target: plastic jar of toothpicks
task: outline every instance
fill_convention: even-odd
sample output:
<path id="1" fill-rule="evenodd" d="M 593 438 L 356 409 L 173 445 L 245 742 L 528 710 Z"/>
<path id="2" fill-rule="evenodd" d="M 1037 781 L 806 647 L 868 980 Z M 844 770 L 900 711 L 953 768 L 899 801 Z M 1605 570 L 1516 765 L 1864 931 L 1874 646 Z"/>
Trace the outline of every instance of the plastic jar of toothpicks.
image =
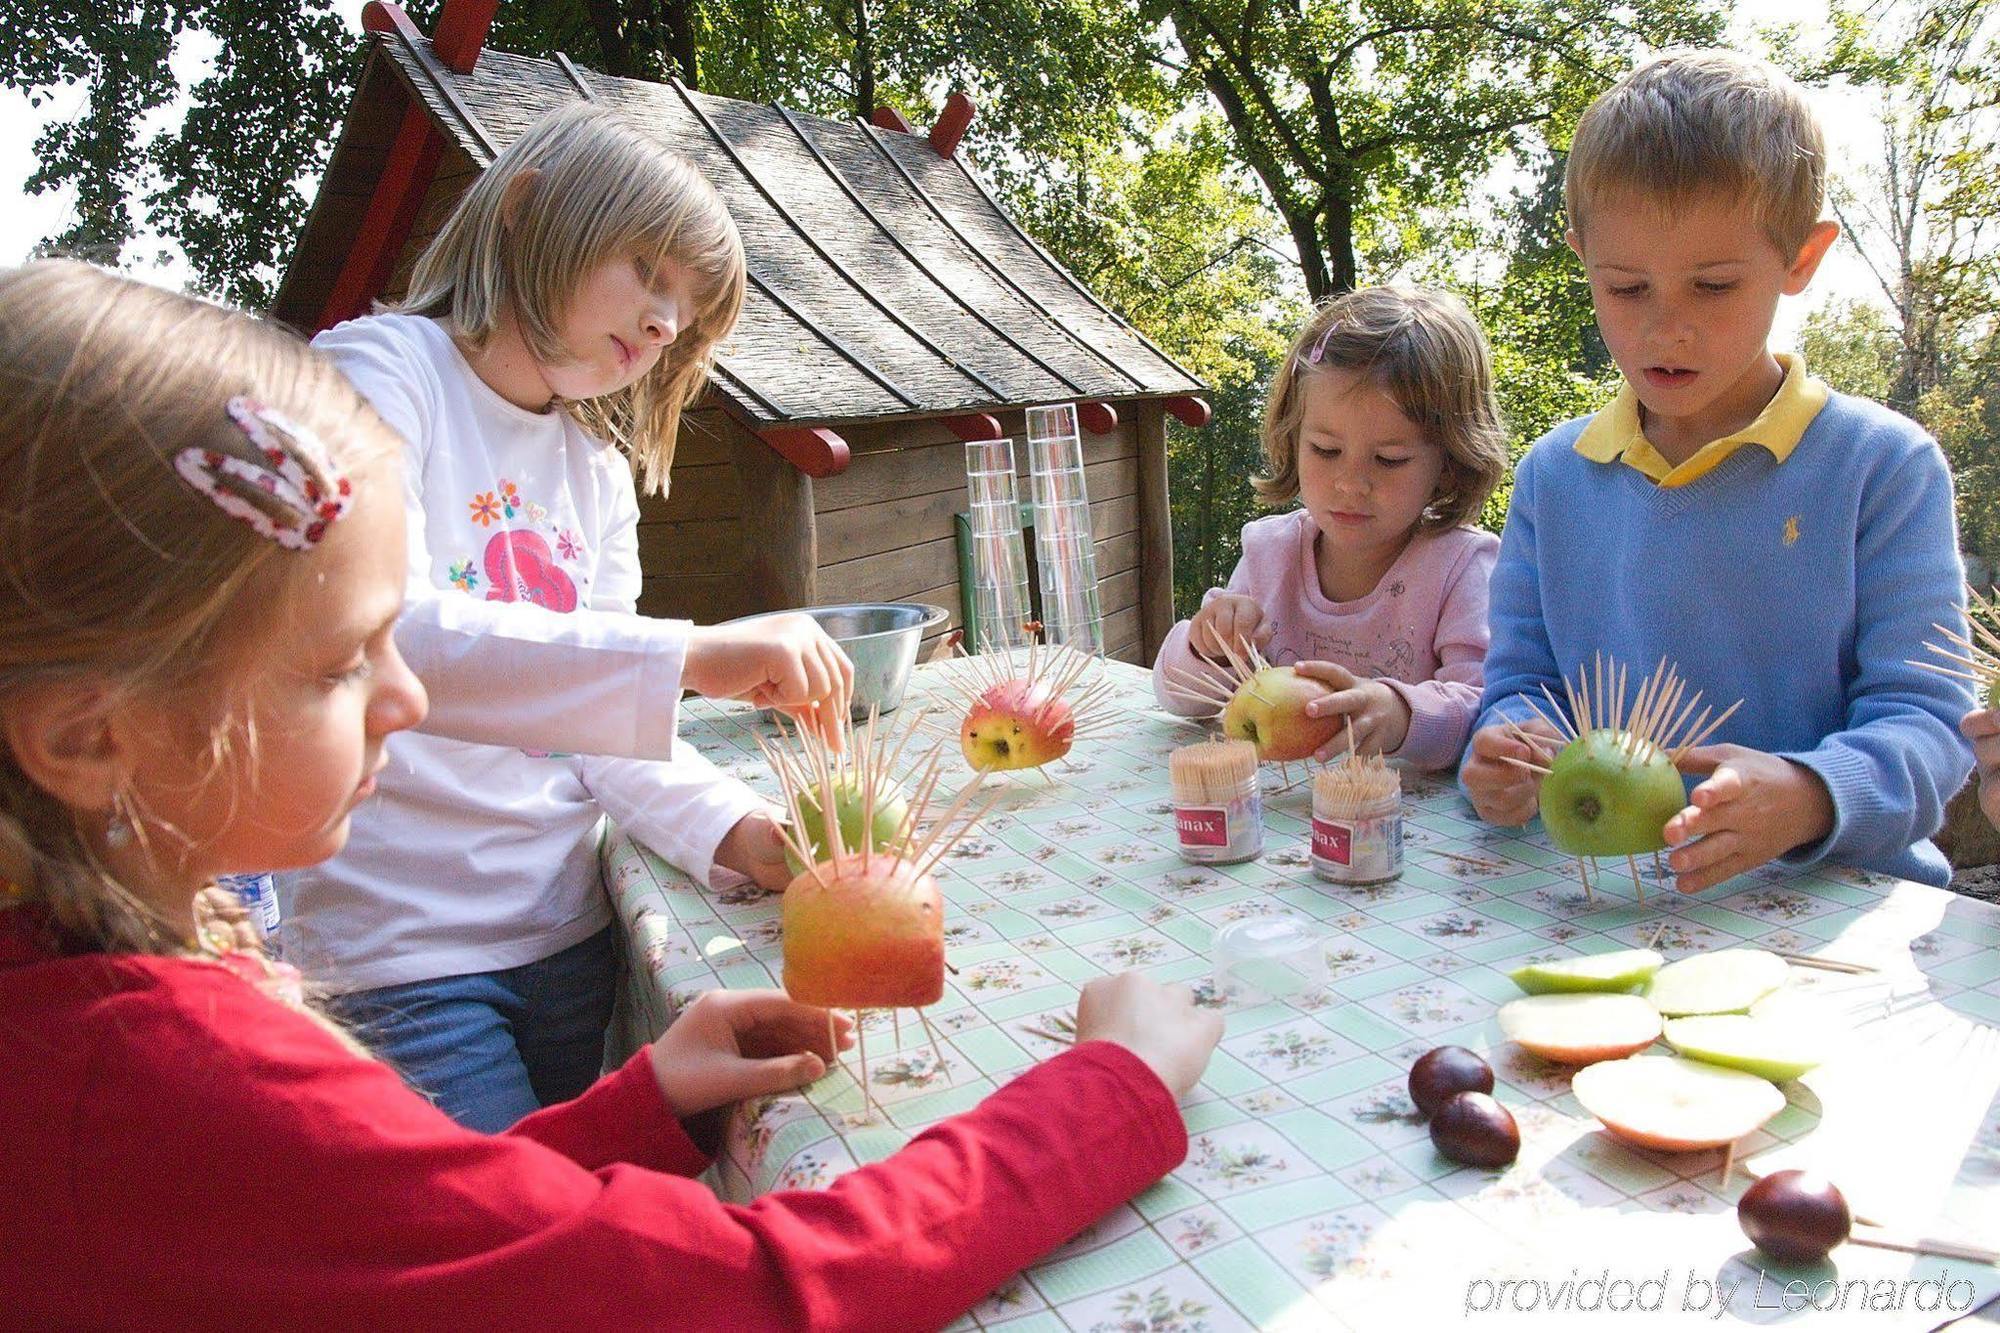
<path id="1" fill-rule="evenodd" d="M 1359 886 L 1385 883 L 1400 876 L 1403 861 L 1400 774 L 1378 755 L 1358 756 L 1351 752 L 1315 775 L 1310 840 L 1310 864 L 1317 877 L 1333 883 Z"/>
<path id="2" fill-rule="evenodd" d="M 1261 853 L 1263 842 L 1262 802 L 1257 779 L 1258 757 L 1254 744 L 1240 740 L 1216 740 L 1180 747 L 1169 756 L 1172 800 L 1180 856 L 1191 862 L 1210 864 L 1234 863 L 1252 859 Z"/>

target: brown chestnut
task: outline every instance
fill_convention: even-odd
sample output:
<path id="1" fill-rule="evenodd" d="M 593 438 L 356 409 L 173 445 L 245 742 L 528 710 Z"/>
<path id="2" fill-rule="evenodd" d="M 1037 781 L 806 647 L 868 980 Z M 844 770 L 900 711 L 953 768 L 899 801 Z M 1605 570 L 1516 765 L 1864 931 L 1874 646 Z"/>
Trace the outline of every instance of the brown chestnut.
<path id="1" fill-rule="evenodd" d="M 1465 1165 L 1487 1168 L 1503 1168 L 1516 1160 L 1521 1145 L 1518 1127 L 1510 1111 L 1487 1093 L 1467 1090 L 1451 1096 L 1438 1109 L 1431 1121 L 1430 1134 L 1437 1151 L 1447 1158 Z"/>
<path id="2" fill-rule="evenodd" d="M 1424 1117 L 1432 1116 L 1445 1101 L 1459 1092 L 1471 1091 L 1491 1093 L 1495 1085 L 1494 1072 L 1484 1059 L 1469 1049 L 1456 1045 L 1435 1048 L 1418 1059 L 1410 1070 L 1408 1081 L 1409 1096 Z"/>
<path id="3" fill-rule="evenodd" d="M 1738 1200 L 1739 1225 L 1757 1248 L 1783 1263 L 1809 1264 L 1823 1261 L 1831 1250 L 1849 1238 L 1853 1218 L 1842 1192 L 1822 1175 L 1795 1169 L 1775 1171 L 1754 1183 Z"/>

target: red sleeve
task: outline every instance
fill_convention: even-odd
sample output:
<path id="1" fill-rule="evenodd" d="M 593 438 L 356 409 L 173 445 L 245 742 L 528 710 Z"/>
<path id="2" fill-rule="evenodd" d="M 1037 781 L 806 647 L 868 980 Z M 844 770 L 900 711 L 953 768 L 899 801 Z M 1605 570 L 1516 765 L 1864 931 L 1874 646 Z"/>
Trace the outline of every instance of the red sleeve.
<path id="1" fill-rule="evenodd" d="M 651 1068 L 649 1048 L 643 1047 L 618 1070 L 601 1078 L 580 1096 L 527 1115 L 505 1133 L 541 1144 L 589 1171 L 623 1163 L 676 1175 L 694 1176 L 706 1169 L 711 1159 L 694 1144 L 685 1127 L 666 1106 Z"/>
<path id="2" fill-rule="evenodd" d="M 825 1191 L 772 1194 L 746 1207 L 724 1205 L 700 1183 L 626 1164 L 590 1172 L 538 1139 L 569 1140 L 635 1092 L 629 1068 L 532 1133 L 490 1136 L 464 1130 L 407 1090 L 386 1066 L 348 1053 L 323 1030 L 216 969 L 183 969 L 162 992 L 135 993 L 107 1011 L 71 1144 L 81 1214 L 78 1262 L 105 1308 L 154 1325 L 339 1322 L 405 1325 L 584 1326 L 664 1319 L 681 1329 L 937 1327 L 963 1312 L 1001 1281 L 1179 1163 L 1187 1148 L 1182 1118 L 1163 1084 L 1124 1048 L 1092 1042 L 1025 1073 L 973 1110 L 930 1129 L 889 1159 L 851 1172 Z"/>

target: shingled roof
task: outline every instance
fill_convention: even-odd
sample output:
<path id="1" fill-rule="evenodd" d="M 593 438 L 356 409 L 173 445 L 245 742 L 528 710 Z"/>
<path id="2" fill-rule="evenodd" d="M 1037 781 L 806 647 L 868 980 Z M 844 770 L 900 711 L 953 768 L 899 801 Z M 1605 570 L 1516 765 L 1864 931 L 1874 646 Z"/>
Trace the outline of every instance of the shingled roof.
<path id="1" fill-rule="evenodd" d="M 749 281 L 743 318 L 717 357 L 712 387 L 752 428 L 912 416 L 959 416 L 1042 402 L 1182 398 L 1204 392 L 1203 384 L 1108 308 L 1020 228 L 958 154 L 941 153 L 923 136 L 700 93 L 682 85 L 615 78 L 580 68 L 561 54 L 551 61 L 480 49 L 468 73 L 455 72 L 395 8 L 384 6 L 394 21 L 379 23 L 355 102 L 273 312 L 285 321 L 311 329 L 326 309 L 342 262 L 362 225 L 359 215 L 392 155 L 396 120 L 414 100 L 437 130 L 481 168 L 543 113 L 579 98 L 618 107 L 696 163 L 722 194 L 745 239 Z"/>

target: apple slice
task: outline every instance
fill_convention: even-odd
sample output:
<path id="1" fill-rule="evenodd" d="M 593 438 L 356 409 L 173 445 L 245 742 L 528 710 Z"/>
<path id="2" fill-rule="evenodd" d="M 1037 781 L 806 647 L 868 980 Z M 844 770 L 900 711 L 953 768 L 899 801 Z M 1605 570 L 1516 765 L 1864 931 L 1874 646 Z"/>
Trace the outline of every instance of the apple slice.
<path id="1" fill-rule="evenodd" d="M 1561 1064 L 1580 1065 L 1625 1057 L 1650 1045 L 1661 1033 L 1660 1014 L 1643 997 L 1622 994 L 1584 993 L 1539 995 L 1507 1003 L 1497 1014 L 1503 1036 L 1542 1058 Z"/>
<path id="2" fill-rule="evenodd" d="M 1663 956 L 1652 949 L 1630 949 L 1525 965 L 1508 974 L 1518 987 L 1530 995 L 1578 992 L 1628 992 L 1649 979 L 1663 964 Z"/>
<path id="3" fill-rule="evenodd" d="M 1758 949 L 1728 949 L 1682 959 L 1664 966 L 1653 977 L 1645 995 L 1666 1017 L 1745 1012 L 1755 1002 L 1782 986 L 1788 978 L 1788 965 L 1774 954 Z"/>
<path id="4" fill-rule="evenodd" d="M 1749 1014 L 1713 1014 L 1672 1019 L 1664 1024 L 1664 1038 L 1677 1052 L 1703 1062 L 1740 1069 L 1777 1083 L 1797 1078 L 1823 1062 L 1824 1043 L 1818 1034 L 1804 1026 Z"/>
<path id="5" fill-rule="evenodd" d="M 1571 1090 L 1587 1111 L 1598 1118 L 1613 1136 L 1641 1147 L 1670 1151 L 1691 1151 L 1716 1148 L 1734 1142 L 1762 1126 L 1786 1106 L 1786 1098 L 1771 1082 L 1750 1073 L 1675 1056 L 1636 1056 L 1600 1063 L 1576 1072 Z"/>

